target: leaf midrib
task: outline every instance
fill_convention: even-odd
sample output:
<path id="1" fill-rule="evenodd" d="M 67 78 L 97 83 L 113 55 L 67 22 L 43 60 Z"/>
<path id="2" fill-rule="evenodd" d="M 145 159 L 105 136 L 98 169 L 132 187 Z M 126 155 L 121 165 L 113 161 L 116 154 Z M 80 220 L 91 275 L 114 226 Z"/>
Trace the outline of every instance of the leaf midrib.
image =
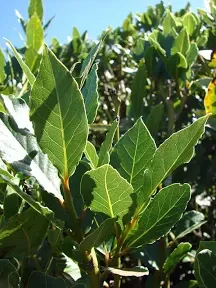
<path id="1" fill-rule="evenodd" d="M 104 182 L 105 186 L 105 191 L 107 195 L 108 203 L 110 211 L 111 217 L 114 218 L 114 214 L 113 212 L 112 205 L 109 193 L 107 187 L 107 175 L 109 166 L 108 165 L 105 171 L 105 178 Z"/>
<path id="2" fill-rule="evenodd" d="M 63 174 L 64 179 L 67 179 L 69 176 L 68 167 L 68 163 L 67 159 L 68 159 L 67 155 L 66 144 L 64 132 L 64 126 L 61 109 L 61 104 L 60 100 L 59 95 L 57 84 L 54 71 L 53 68 L 52 63 L 50 59 L 50 56 L 47 54 L 49 60 L 50 66 L 52 70 L 52 76 L 54 81 L 56 94 L 57 99 L 58 103 L 58 108 L 60 117 L 60 123 L 62 139 L 62 146 L 64 158 L 64 176 Z"/>
<path id="3" fill-rule="evenodd" d="M 135 162 L 137 151 L 138 144 L 139 138 L 140 132 L 139 134 L 140 125 L 140 123 L 137 130 L 138 131 L 137 134 L 137 140 L 135 144 L 135 151 L 133 160 L 135 161 L 132 162 L 132 166 L 130 175 L 130 179 L 129 183 L 131 184 L 133 180 L 133 176 L 135 164 Z"/>

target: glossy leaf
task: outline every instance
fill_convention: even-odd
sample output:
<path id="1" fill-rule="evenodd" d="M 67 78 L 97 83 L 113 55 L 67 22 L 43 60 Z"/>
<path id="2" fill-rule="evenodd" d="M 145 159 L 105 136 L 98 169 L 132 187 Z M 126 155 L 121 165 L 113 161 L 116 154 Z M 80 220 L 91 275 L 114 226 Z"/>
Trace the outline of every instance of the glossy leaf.
<path id="1" fill-rule="evenodd" d="M 121 268 L 121 269 L 110 267 L 106 267 L 104 270 L 111 272 L 113 274 L 125 277 L 141 277 L 145 275 L 149 275 L 149 272 L 147 268 L 146 267 L 138 266 L 137 267 L 129 268 Z"/>
<path id="2" fill-rule="evenodd" d="M 216 256 L 211 250 L 207 249 L 203 249 L 196 255 L 195 262 L 198 266 L 195 266 L 195 276 L 198 282 L 198 284 L 200 288 L 214 288 L 216 285 Z"/>
<path id="3" fill-rule="evenodd" d="M 81 278 L 81 274 L 80 269 L 77 263 L 75 263 L 72 259 L 68 257 L 64 254 L 62 252 L 62 257 L 61 257 L 59 265 L 57 262 L 57 267 L 62 270 L 67 276 L 72 277 L 73 280 L 75 281 Z"/>
<path id="4" fill-rule="evenodd" d="M 27 25 L 26 29 L 27 45 L 27 49 L 25 55 L 25 61 L 29 68 L 30 68 L 32 72 L 34 68 L 37 63 L 37 59 L 39 56 L 40 50 L 42 50 L 43 42 L 44 38 L 44 34 L 40 19 L 38 17 L 36 13 L 34 13 L 30 19 Z"/>
<path id="5" fill-rule="evenodd" d="M 94 64 L 90 72 L 87 77 L 85 86 L 84 87 L 82 90 L 82 92 L 86 109 L 87 116 L 88 120 L 89 125 L 90 124 L 94 121 L 97 114 L 97 110 L 99 105 L 98 100 L 99 97 L 98 92 L 98 78 L 97 74 L 98 66 L 97 64 Z"/>
<path id="6" fill-rule="evenodd" d="M 6 77 L 5 71 L 4 68 L 6 63 L 5 62 L 4 54 L 3 53 L 1 49 L 0 50 L 0 83 L 3 83 Z"/>
<path id="7" fill-rule="evenodd" d="M 120 139 L 116 144 L 113 149 L 111 156 L 111 164 L 121 175 L 123 177 L 133 186 L 135 192 L 139 190 L 143 183 L 143 174 L 156 149 L 155 143 L 146 127 L 141 118 L 134 124 L 134 126 L 127 131 Z"/>
<path id="8" fill-rule="evenodd" d="M 11 218 L 7 224 L 0 230 L 0 253 L 4 251 L 8 258 L 9 257 L 14 256 L 18 256 L 22 253 L 24 253 L 28 256 L 36 252 L 45 237 L 48 228 L 49 222 L 46 218 L 38 213 L 34 209 L 30 208 L 27 210 Z"/>
<path id="9" fill-rule="evenodd" d="M 105 214 L 110 217 L 114 218 L 118 216 L 121 218 L 128 213 L 129 208 L 132 204 L 132 200 L 131 196 L 133 189 L 131 185 L 123 178 L 120 175 L 116 170 L 109 165 L 106 164 L 94 170 L 85 173 L 82 179 L 81 186 L 81 191 L 85 202 L 87 206 L 91 208 L 91 210 L 95 212 L 99 212 Z"/>
<path id="10" fill-rule="evenodd" d="M 33 48 L 37 51 L 39 51 L 43 43 L 43 29 L 41 25 L 41 22 L 37 14 L 35 12 L 31 17 L 27 25 L 26 30 L 27 43 L 27 47 L 31 47 Z"/>
<path id="11" fill-rule="evenodd" d="M 197 58 L 198 54 L 198 48 L 196 43 L 191 43 L 190 47 L 186 55 L 186 58 L 188 67 L 191 67 L 193 65 Z"/>
<path id="12" fill-rule="evenodd" d="M 0 287 L 3 288 L 9 288 L 7 287 L 13 288 L 17 288 L 19 284 L 19 275 L 15 267 L 9 260 L 5 259 L 0 259 L 0 276 L 1 274 L 0 281 Z M 14 283 L 17 285 L 16 287 L 14 284 Z"/>
<path id="13" fill-rule="evenodd" d="M 35 12 L 37 15 L 41 22 L 43 18 L 43 7 L 42 0 L 30 0 L 30 3 L 28 9 L 29 18 L 31 18 L 34 14 Z"/>
<path id="14" fill-rule="evenodd" d="M 99 167 L 105 164 L 109 164 L 110 160 L 110 152 L 112 148 L 112 145 L 113 141 L 116 131 L 118 128 L 119 124 L 119 120 L 117 118 L 112 124 L 107 134 L 106 133 L 106 137 L 100 148 L 99 155 L 98 163 L 98 167 Z"/>
<path id="15" fill-rule="evenodd" d="M 0 94 L 0 98 L 4 104 L 5 108 L 10 116 L 13 120 L 14 124 L 19 132 L 26 134 L 34 134 L 34 132 L 32 124 L 29 119 L 29 108 L 23 99 L 12 96 Z"/>
<path id="16" fill-rule="evenodd" d="M 56 288 L 65 288 L 67 287 L 65 282 L 63 278 L 60 277 L 56 278 L 53 277 L 41 272 L 37 271 L 33 271 L 30 276 L 29 278 L 28 285 L 29 288 L 39 288 L 37 287 L 45 288 L 49 287 Z"/>
<path id="17" fill-rule="evenodd" d="M 186 29 L 189 35 L 192 35 L 195 30 L 197 22 L 195 17 L 194 17 L 192 13 L 188 13 L 184 15 L 183 21 L 183 25 Z"/>
<path id="18" fill-rule="evenodd" d="M 16 138 L 0 118 L 0 131 L 1 135 L 0 148 L 0 155 L 4 161 L 8 163 L 18 172 L 20 172 L 26 175 L 35 177 L 39 184 L 48 192 L 52 194 L 56 197 L 62 202 L 63 198 L 60 191 L 60 184 L 58 178 L 56 169 L 51 165 L 46 155 L 43 154 L 38 151 L 38 148 L 34 137 L 30 135 L 24 137 L 17 133 Z M 35 156 L 38 154 L 37 158 Z M 28 150 L 25 149 L 28 148 Z"/>
<path id="19" fill-rule="evenodd" d="M 176 238 L 177 239 L 181 238 L 190 233 L 194 230 L 199 228 L 202 225 L 206 223 L 206 221 L 204 221 L 205 217 L 203 214 L 197 211 L 187 211 L 176 225 L 173 231 L 174 234 Z"/>
<path id="20" fill-rule="evenodd" d="M 190 198 L 190 186 L 187 184 L 179 185 L 181 184 L 173 184 L 160 190 L 147 207 L 142 213 L 138 223 L 128 236 L 127 243 L 127 247 L 136 247 L 154 242 L 161 237 L 167 233 L 172 227 L 181 217 L 185 209 Z"/>
<path id="21" fill-rule="evenodd" d="M 144 198 L 147 198 L 153 194 L 161 182 L 175 169 L 182 164 L 189 162 L 192 157 L 194 153 L 194 147 L 197 143 L 199 139 L 202 135 L 204 131 L 204 127 L 208 118 L 208 115 L 200 118 L 188 127 L 181 130 L 175 133 L 161 144 L 156 151 L 153 157 L 150 165 L 144 174 L 144 180 L 142 194 Z"/>
<path id="22" fill-rule="evenodd" d="M 162 24 L 163 26 L 163 31 L 165 35 L 167 35 L 171 33 L 172 33 L 173 30 L 171 29 L 176 28 L 176 24 L 175 15 L 174 17 L 173 12 L 172 14 L 168 8 L 166 12 L 166 17 L 164 19 Z"/>
<path id="23" fill-rule="evenodd" d="M 137 119 L 144 114 L 143 113 L 144 104 L 143 100 L 146 95 L 146 81 L 147 75 L 145 63 L 141 63 L 139 66 L 138 71 L 137 71 L 132 84 L 131 101 L 131 116 Z"/>
<path id="24" fill-rule="evenodd" d="M 186 28 L 183 28 L 180 32 L 178 36 L 176 37 L 171 50 L 172 55 L 179 52 L 180 53 L 184 56 L 185 56 L 190 47 L 189 37 Z"/>
<path id="25" fill-rule="evenodd" d="M 90 252 L 93 247 L 97 247 L 104 241 L 109 237 L 115 233 L 114 231 L 114 227 L 115 219 L 110 219 L 105 220 L 98 228 L 88 235 L 86 236 L 84 240 L 80 243 L 79 248 L 82 251 L 88 251 Z"/>
<path id="26" fill-rule="evenodd" d="M 32 89 L 31 98 L 31 120 L 34 122 L 35 132 L 38 142 L 43 151 L 48 154 L 49 158 L 58 169 L 60 174 L 64 179 L 68 179 L 73 173 L 80 159 L 85 148 L 88 132 L 88 125 L 83 101 L 81 93 L 75 80 L 67 69 L 55 56 L 47 47 L 45 47 L 43 57 L 38 75 Z"/>
<path id="27" fill-rule="evenodd" d="M 181 260 L 191 249 L 192 245 L 190 243 L 186 243 L 182 242 L 183 243 L 180 243 L 168 257 L 165 262 L 163 266 L 163 269 L 165 273 L 171 273 L 172 271 L 175 267 Z"/>
<path id="28" fill-rule="evenodd" d="M 162 58 L 164 61 L 166 56 L 166 51 L 162 48 L 158 40 L 158 39 L 161 35 L 161 32 L 157 31 L 159 30 L 155 30 L 149 35 L 148 40 L 149 42 L 159 54 Z"/>
<path id="29" fill-rule="evenodd" d="M 18 62 L 26 76 L 31 86 L 34 84 L 35 79 L 36 79 L 34 75 L 31 71 L 29 67 L 27 66 L 23 60 L 21 55 L 20 55 L 12 44 L 9 40 L 5 39 L 6 41 L 7 46 L 12 50 Z"/>
<path id="30" fill-rule="evenodd" d="M 98 159 L 99 159 L 95 148 L 93 144 L 91 142 L 87 141 L 87 142 L 84 153 L 86 157 L 90 163 L 92 169 L 98 168 L 97 167 L 98 163 Z"/>

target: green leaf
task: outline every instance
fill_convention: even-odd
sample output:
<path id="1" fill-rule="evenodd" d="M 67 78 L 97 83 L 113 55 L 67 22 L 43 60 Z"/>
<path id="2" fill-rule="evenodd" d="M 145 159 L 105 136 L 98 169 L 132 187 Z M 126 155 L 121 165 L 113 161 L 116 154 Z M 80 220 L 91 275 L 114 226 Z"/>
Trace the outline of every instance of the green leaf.
<path id="1" fill-rule="evenodd" d="M 145 275 L 149 275 L 149 272 L 147 268 L 142 266 L 136 266 L 138 267 L 129 268 L 125 268 L 117 269 L 119 268 L 107 267 L 103 269 L 106 271 L 108 271 L 112 273 L 113 274 L 126 277 L 141 277 Z"/>
<path id="2" fill-rule="evenodd" d="M 11 272 L 8 276 L 8 280 L 9 286 L 11 288 L 15 288 L 20 287 L 20 277 L 18 273 L 16 272 L 18 271 L 13 271 L 15 272 Z"/>
<path id="3" fill-rule="evenodd" d="M 27 45 L 27 49 L 25 55 L 25 61 L 29 68 L 30 68 L 32 72 L 37 62 L 37 58 L 39 58 L 39 52 L 40 54 L 42 49 L 44 38 L 44 34 L 40 19 L 38 17 L 36 13 L 34 13 L 30 19 L 27 25 L 26 29 Z"/>
<path id="4" fill-rule="evenodd" d="M 146 83 L 147 75 L 145 63 L 141 62 L 138 69 L 136 73 L 132 84 L 131 101 L 131 116 L 135 118 L 136 121 L 140 116 L 144 115 L 143 114 L 144 104 L 143 100 L 146 95 Z"/>
<path id="5" fill-rule="evenodd" d="M 162 58 L 163 59 L 165 59 L 166 55 L 166 51 L 163 49 L 158 41 L 159 37 L 163 34 L 157 30 L 155 30 L 149 35 L 148 40 L 152 47 L 154 47 L 154 48 L 159 54 Z"/>
<path id="6" fill-rule="evenodd" d="M 112 145 L 115 134 L 117 129 L 118 129 L 119 124 L 119 120 L 117 117 L 116 119 L 112 124 L 107 134 L 106 133 L 106 137 L 100 148 L 99 155 L 98 163 L 98 167 L 99 167 L 105 164 L 109 164 L 110 160 L 110 153 L 109 153 L 112 148 Z"/>
<path id="7" fill-rule="evenodd" d="M 166 140 L 160 145 L 153 156 L 152 161 L 150 165 L 144 174 L 144 180 L 142 192 L 144 198 L 148 199 L 155 191 L 159 184 L 175 169 L 182 164 L 190 161 L 193 156 L 194 152 L 194 147 L 204 132 L 204 128 L 207 120 L 208 120 L 208 115 L 200 118 L 188 127 L 181 130 L 173 134 Z"/>
<path id="8" fill-rule="evenodd" d="M 174 42 L 172 47 L 171 52 L 172 55 L 178 53 L 178 52 L 185 56 L 190 47 L 190 43 L 188 33 L 186 29 L 187 28 L 183 28 L 180 32 L 178 36 L 176 38 Z"/>
<path id="9" fill-rule="evenodd" d="M 5 62 L 4 54 L 3 53 L 1 49 L 0 50 L 0 83 L 3 83 L 6 77 L 5 71 L 4 68 L 6 63 Z"/>
<path id="10" fill-rule="evenodd" d="M 19 211 L 21 203 L 21 199 L 20 198 L 14 190 L 13 188 L 12 188 L 8 185 L 6 189 L 6 191 L 4 199 L 4 216 L 6 221 L 13 216 L 15 216 Z M 19 180 L 18 178 L 14 178 L 12 181 L 17 185 L 19 185 Z"/>
<path id="11" fill-rule="evenodd" d="M 195 30 L 196 28 L 197 23 L 196 19 L 193 15 L 192 13 L 188 13 L 184 15 L 183 20 L 183 25 L 186 29 L 189 35 L 191 36 Z"/>
<path id="12" fill-rule="evenodd" d="M 99 227 L 90 234 L 86 236 L 84 240 L 80 243 L 79 248 L 82 252 L 88 251 L 90 252 L 92 248 L 93 247 L 97 247 L 110 236 L 115 234 L 114 229 L 114 227 L 115 219 L 110 219 L 105 220 Z"/>
<path id="13" fill-rule="evenodd" d="M 174 233 L 176 239 L 182 238 L 183 237 L 194 230 L 198 228 L 202 225 L 206 223 L 206 221 L 204 221 L 205 216 L 201 213 L 197 211 L 187 211 L 176 225 L 172 232 Z"/>
<path id="14" fill-rule="evenodd" d="M 168 8 L 166 11 L 166 16 L 163 21 L 162 26 L 163 24 L 163 29 L 164 35 L 168 35 L 173 32 L 172 28 L 176 28 L 177 23 L 176 25 L 175 17 L 173 13 L 172 14 Z"/>
<path id="15" fill-rule="evenodd" d="M 75 27 L 73 27 L 73 39 L 80 38 L 81 38 L 80 34 L 77 28 Z"/>
<path id="16" fill-rule="evenodd" d="M 81 184 L 81 192 L 83 196 L 85 202 L 88 207 L 90 207 L 92 211 L 97 212 L 103 213 L 112 218 L 119 216 L 121 220 L 121 218 L 128 213 L 129 208 L 132 204 L 132 200 L 131 196 L 133 189 L 131 185 L 123 178 L 120 175 L 116 170 L 109 165 L 106 164 L 94 170 L 85 173 L 82 179 Z"/>
<path id="17" fill-rule="evenodd" d="M 179 71 L 178 67 L 179 68 L 182 68 L 187 69 L 187 61 L 185 57 L 181 53 L 177 52 L 169 57 L 167 62 L 167 66 L 168 70 L 170 73 L 174 78 L 178 77 Z"/>
<path id="18" fill-rule="evenodd" d="M 214 288 L 216 285 L 216 256 L 212 251 L 208 249 L 203 249 L 205 250 L 202 250 L 196 255 L 195 262 L 198 266 L 195 266 L 195 276 L 198 282 L 199 287 L 202 288 Z"/>
<path id="19" fill-rule="evenodd" d="M 65 282 L 63 278 L 60 277 L 56 278 L 50 276 L 44 273 L 36 271 L 33 271 L 30 276 L 29 278 L 28 285 L 29 288 L 38 288 L 38 287 L 42 288 L 46 288 L 50 287 L 55 288 L 65 288 L 67 287 Z"/>
<path id="20" fill-rule="evenodd" d="M 128 247 L 136 247 L 154 242 L 158 239 L 165 235 L 180 218 L 185 209 L 190 198 L 190 186 L 187 184 L 182 185 L 178 184 L 173 184 L 160 190 L 147 207 L 142 213 L 138 223 L 129 235 L 126 243 Z"/>
<path id="21" fill-rule="evenodd" d="M 18 62 L 26 76 L 31 86 L 33 85 L 36 78 L 35 77 L 33 73 L 32 73 L 30 69 L 25 63 L 22 58 L 22 57 L 17 51 L 10 41 L 5 38 L 7 46 L 12 50 Z"/>
<path id="22" fill-rule="evenodd" d="M 52 194 L 60 200 L 60 202 L 63 202 L 63 198 L 60 191 L 60 184 L 58 176 L 56 169 L 52 166 L 47 157 L 47 155 L 45 155 L 39 151 L 36 141 L 34 137 L 30 135 L 24 136 L 20 134 L 16 134 L 16 138 L 0 118 L 0 132 L 1 136 L 0 147 L 0 156 L 4 161 L 8 163 L 18 172 L 20 172 L 26 175 L 35 177 L 38 182 L 43 188 L 43 189 Z"/>
<path id="23" fill-rule="evenodd" d="M 73 173 L 80 160 L 86 144 L 88 133 L 88 125 L 82 95 L 75 80 L 67 69 L 46 46 L 45 48 L 38 76 L 33 86 L 31 96 L 31 120 L 34 122 L 35 132 L 38 142 L 43 151 L 48 154 L 50 160 L 58 169 L 60 174 L 64 179 L 68 179 Z"/>
<path id="24" fill-rule="evenodd" d="M 22 252 L 29 256 L 36 252 L 38 248 L 41 244 L 45 237 L 49 225 L 49 221 L 45 217 L 38 213 L 34 209 L 30 208 L 28 210 L 11 218 L 7 224 L 0 230 L 0 253 L 4 251 L 6 257 L 19 256 Z"/>
<path id="25" fill-rule="evenodd" d="M 70 277 L 75 281 L 81 278 L 81 274 L 80 269 L 77 263 L 75 263 L 72 259 L 68 257 L 64 254 L 62 252 L 61 258 L 59 260 L 60 263 L 58 263 L 58 261 L 56 265 L 58 269 L 64 273 L 65 273 Z M 72 286 L 67 286 L 68 288 Z"/>
<path id="26" fill-rule="evenodd" d="M 97 55 L 103 44 L 103 41 L 100 41 L 99 43 L 92 48 L 88 55 L 85 59 L 82 64 L 80 75 L 81 81 L 80 86 L 80 88 L 81 90 L 86 80 L 90 70 L 94 62 Z"/>
<path id="27" fill-rule="evenodd" d="M 139 190 L 143 183 L 143 174 L 156 149 L 155 143 L 146 127 L 141 118 L 134 124 L 134 126 L 127 131 L 120 139 L 116 144 L 113 149 L 111 156 L 111 164 L 133 187 L 135 192 Z"/>
<path id="28" fill-rule="evenodd" d="M 43 17 L 43 7 L 42 0 L 30 0 L 30 3 L 28 9 L 29 18 L 31 18 L 34 14 L 35 12 L 42 23 Z"/>
<path id="29" fill-rule="evenodd" d="M 183 243 L 180 243 L 168 257 L 165 262 L 163 266 L 164 272 L 167 273 L 171 273 L 175 267 L 181 260 L 191 249 L 192 245 L 190 243 L 186 242 L 187 243 L 181 242 Z"/>
<path id="30" fill-rule="evenodd" d="M 98 159 L 99 159 L 95 148 L 93 144 L 91 142 L 87 141 L 87 142 L 84 153 L 86 157 L 89 161 L 92 169 L 98 168 L 97 167 L 98 163 Z"/>
<path id="31" fill-rule="evenodd" d="M 54 19 L 55 17 L 55 15 L 51 17 L 43 26 L 43 30 L 46 31 Z"/>
<path id="32" fill-rule="evenodd" d="M 41 25 L 41 22 L 37 14 L 35 12 L 31 17 L 27 25 L 26 30 L 27 43 L 27 47 L 31 47 L 35 49 L 37 51 L 39 51 L 43 44 L 43 29 Z"/>
<path id="33" fill-rule="evenodd" d="M 19 275 L 14 265 L 8 260 L 4 259 L 0 259 L 0 287 L 3 288 L 15 288 L 20 287 L 19 284 Z M 14 285 L 18 284 L 17 285 L 17 286 Z"/>
<path id="34" fill-rule="evenodd" d="M 90 166 L 86 165 L 86 162 L 82 161 L 80 161 L 74 173 L 70 178 L 69 181 L 70 187 L 72 187 L 72 195 L 75 208 L 78 216 L 82 216 L 81 215 L 85 207 L 82 195 L 81 194 L 81 188 L 80 186 L 81 180 L 84 174 L 89 170 L 90 170 Z"/>
<path id="35" fill-rule="evenodd" d="M 7 114 L 6 110 L 5 110 L 4 106 L 1 101 L 1 98 L 0 100 L 0 113 Z"/>
<path id="36" fill-rule="evenodd" d="M 164 105 L 162 102 L 151 108 L 151 111 L 146 121 L 146 125 L 152 137 L 155 139 L 159 130 L 160 129 L 164 114 Z"/>
<path id="37" fill-rule="evenodd" d="M 42 55 L 41 53 L 40 55 L 41 50 L 40 52 L 35 50 L 33 47 L 30 47 L 26 50 L 25 55 L 25 62 L 28 66 L 32 72 L 33 73 L 37 72 L 38 68 L 39 68 L 40 62 Z"/>
<path id="38" fill-rule="evenodd" d="M 84 87 L 82 90 L 86 111 L 88 120 L 89 125 L 90 124 L 94 121 L 97 114 L 97 110 L 99 105 L 98 100 L 99 97 L 98 92 L 98 75 L 97 77 L 98 64 L 94 64 L 90 72 L 87 77 L 85 86 Z"/>
<path id="39" fill-rule="evenodd" d="M 48 219 L 54 226 L 62 230 L 63 224 L 60 220 L 54 218 L 54 212 L 52 211 L 48 208 L 44 206 L 32 199 L 30 195 L 29 195 L 25 192 L 22 191 L 19 186 L 14 183 L 11 179 L 3 174 L 2 173 L 1 169 L 0 172 L 0 179 L 3 179 L 5 183 L 6 183 L 12 187 L 17 194 L 33 208 L 33 209 L 44 217 Z"/>
<path id="40" fill-rule="evenodd" d="M 191 43 L 190 47 L 186 55 L 186 58 L 188 67 L 191 67 L 193 65 L 197 58 L 198 54 L 198 48 L 196 43 Z"/>

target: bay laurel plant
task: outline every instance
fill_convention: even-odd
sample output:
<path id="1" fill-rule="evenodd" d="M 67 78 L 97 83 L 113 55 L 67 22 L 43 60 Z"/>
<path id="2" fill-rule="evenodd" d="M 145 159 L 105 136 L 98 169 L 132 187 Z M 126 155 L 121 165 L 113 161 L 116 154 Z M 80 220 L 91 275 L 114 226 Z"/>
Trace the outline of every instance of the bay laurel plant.
<path id="1" fill-rule="evenodd" d="M 4 106 L 5 112 L 0 114 L 0 168 L 1 208 L 2 212 L 0 236 L 0 269 L 4 272 L 0 278 L 5 287 L 38 287 L 39 283 L 48 287 L 104 287 L 109 287 L 109 280 L 113 278 L 115 287 L 120 287 L 123 276 L 135 276 L 140 277 L 149 274 L 148 268 L 141 266 L 123 268 L 121 264 L 122 256 L 156 241 L 168 233 L 173 226 L 179 221 L 186 208 L 191 195 L 190 185 L 183 183 L 175 183 L 165 187 L 164 181 L 178 166 L 190 161 L 194 153 L 194 147 L 198 142 L 204 131 L 208 115 L 201 117 L 192 124 L 173 134 L 158 147 L 143 121 L 140 117 L 127 132 L 119 137 L 119 126 L 121 119 L 115 118 L 98 152 L 88 139 L 89 127 L 96 117 L 99 99 L 98 92 L 97 64 L 93 64 L 101 42 L 94 47 L 83 62 L 79 78 L 73 78 L 70 71 L 61 63 L 48 47 L 44 45 L 38 73 L 34 75 L 28 65 L 22 59 L 11 43 L 8 41 L 29 83 L 30 95 L 28 99 L 10 95 L 1 95 L 1 102 Z M 182 243 L 177 252 L 189 250 L 188 244 Z M 167 261 L 163 269 L 169 273 L 171 262 Z"/>

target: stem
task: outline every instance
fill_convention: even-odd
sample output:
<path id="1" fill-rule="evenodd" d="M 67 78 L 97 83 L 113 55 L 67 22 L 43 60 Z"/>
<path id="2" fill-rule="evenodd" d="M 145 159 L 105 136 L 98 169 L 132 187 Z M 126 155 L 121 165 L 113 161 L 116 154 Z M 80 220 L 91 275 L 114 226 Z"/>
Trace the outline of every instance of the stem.
<path id="1" fill-rule="evenodd" d="M 121 266 L 121 259 L 119 255 L 121 248 L 121 246 L 118 246 L 116 250 L 116 251 L 113 261 L 114 259 L 114 264 L 113 266 L 117 268 L 120 268 Z M 121 284 L 121 277 L 118 275 L 114 275 L 114 288 L 120 288 Z"/>
<path id="2" fill-rule="evenodd" d="M 74 206 L 72 197 L 69 185 L 69 180 L 70 179 L 66 178 L 62 180 L 63 184 L 64 198 L 65 200 L 64 205 L 68 212 L 70 217 L 71 222 L 73 226 L 73 231 L 72 236 L 79 244 L 83 239 L 83 234 L 81 226 L 80 220 L 78 217 Z M 84 270 L 88 275 L 90 283 L 90 287 L 93 288 L 99 288 L 100 286 L 99 275 L 100 277 L 100 270 L 99 272 L 97 257 L 94 248 L 92 248 L 90 253 L 87 252 L 83 253 Z"/>
<path id="3" fill-rule="evenodd" d="M 66 178 L 64 179 L 63 180 L 64 201 L 64 205 L 69 214 L 70 219 L 72 224 L 73 229 L 73 233 L 72 234 L 75 240 L 79 243 L 83 240 L 83 235 L 80 223 L 80 221 L 78 218 L 74 205 L 70 189 L 69 184 L 69 178 Z"/>
<path id="4" fill-rule="evenodd" d="M 83 255 L 84 257 L 83 261 L 84 259 L 85 268 L 84 270 L 88 275 L 90 283 L 90 287 L 93 288 L 100 288 L 100 280 L 99 275 L 100 277 L 100 270 L 99 272 L 97 257 L 94 248 L 93 249 L 92 247 L 91 252 L 89 255 L 87 252 Z"/>
<path id="5" fill-rule="evenodd" d="M 159 270 L 160 276 L 160 281 L 164 280 L 164 288 L 169 288 L 170 286 L 170 279 L 169 274 L 165 274 L 163 270 L 163 265 L 168 255 L 167 243 L 168 241 L 167 236 L 165 236 L 159 240 L 159 249 L 160 267 L 160 272 Z"/>
<path id="6" fill-rule="evenodd" d="M 47 262 L 45 270 L 45 274 L 47 274 L 49 272 L 53 259 L 53 257 L 51 253 Z"/>

